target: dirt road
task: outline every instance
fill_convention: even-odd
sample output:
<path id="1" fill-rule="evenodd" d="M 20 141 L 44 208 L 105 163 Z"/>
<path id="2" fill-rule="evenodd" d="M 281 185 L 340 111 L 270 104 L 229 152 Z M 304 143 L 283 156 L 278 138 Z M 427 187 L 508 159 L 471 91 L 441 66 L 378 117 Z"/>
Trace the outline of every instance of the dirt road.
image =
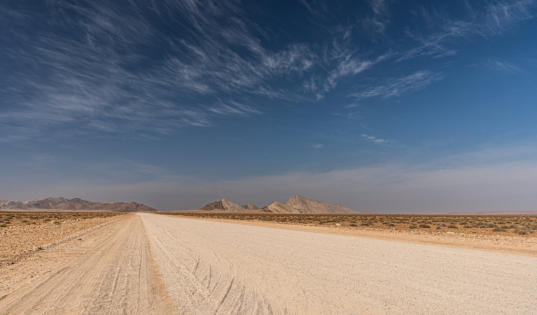
<path id="1" fill-rule="evenodd" d="M 534 314 L 537 309 L 537 257 L 368 238 L 333 235 L 138 213 L 66 245 L 63 251 L 45 250 L 38 257 L 0 274 L 0 313 L 140 313 L 219 314 L 242 313 L 341 314 L 360 313 L 492 313 Z"/>
<path id="2" fill-rule="evenodd" d="M 81 236 L 71 242 L 41 252 L 29 260 L 0 271 L 0 314 L 121 314 L 159 313 L 171 311 L 167 302 L 166 295 L 152 259 L 142 220 L 137 215 L 128 215 L 123 219 Z"/>

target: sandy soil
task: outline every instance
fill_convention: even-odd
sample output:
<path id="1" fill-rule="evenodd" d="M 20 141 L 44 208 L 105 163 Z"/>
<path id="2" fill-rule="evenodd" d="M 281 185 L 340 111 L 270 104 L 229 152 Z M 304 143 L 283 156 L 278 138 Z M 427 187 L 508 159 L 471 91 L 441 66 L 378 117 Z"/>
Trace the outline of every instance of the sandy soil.
<path id="1" fill-rule="evenodd" d="M 19 263 L 0 269 L 0 314 L 140 314 L 153 313 L 157 314 L 172 313 L 175 308 L 170 303 L 151 255 L 143 224 L 139 216 L 133 215 L 126 215 L 101 228 L 91 230 L 76 239 L 58 246 L 38 252 L 30 258 Z"/>
<path id="2" fill-rule="evenodd" d="M 35 213 L 31 214 L 24 212 L 15 213 L 11 212 L 12 217 L 9 225 L 2 221 L 4 226 L 0 228 L 0 267 L 6 265 L 13 264 L 31 255 L 35 252 L 51 247 L 75 237 L 81 232 L 110 222 L 118 219 L 119 215 L 107 213 L 92 213 L 88 214 L 72 213 L 56 213 L 50 212 L 46 214 Z M 0 218 L 9 216 L 10 212 L 0 212 Z"/>
<path id="3" fill-rule="evenodd" d="M 25 261 L 0 268 L 0 314 L 38 313 L 53 314 L 71 313 L 186 314 L 321 314 L 392 313 L 533 314 L 537 308 L 537 257 L 533 256 L 365 237 L 321 233 L 148 214 L 132 214 L 85 234 L 60 246 L 39 251 Z"/>

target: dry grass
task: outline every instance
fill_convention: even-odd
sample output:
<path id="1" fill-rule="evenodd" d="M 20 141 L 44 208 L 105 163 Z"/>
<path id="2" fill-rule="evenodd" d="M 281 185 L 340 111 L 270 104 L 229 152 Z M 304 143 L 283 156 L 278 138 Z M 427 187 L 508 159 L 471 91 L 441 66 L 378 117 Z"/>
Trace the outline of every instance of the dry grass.
<path id="1" fill-rule="evenodd" d="M 537 236 L 537 216 L 471 215 L 364 215 L 321 215 L 299 214 L 264 214 L 260 213 L 254 214 L 228 213 L 174 212 L 165 214 L 191 216 L 210 219 L 222 219 L 256 221 L 262 221 L 289 224 L 341 227 L 352 229 L 395 230 L 406 230 L 419 231 L 484 234 Z"/>
<path id="2" fill-rule="evenodd" d="M 37 251 L 42 250 L 55 243 L 67 238 L 71 235 L 109 221 L 118 215 L 125 215 L 122 213 L 104 212 L 9 212 L 0 211 L 0 269 L 3 266 L 13 264 Z"/>
<path id="3" fill-rule="evenodd" d="M 106 212 L 19 212 L 15 211 L 11 212 L 2 212 L 0 214 L 0 228 L 7 228 L 13 226 L 35 225 L 49 223 L 60 225 L 69 221 L 76 221 L 97 218 L 106 218 L 120 214 L 122 213 Z"/>

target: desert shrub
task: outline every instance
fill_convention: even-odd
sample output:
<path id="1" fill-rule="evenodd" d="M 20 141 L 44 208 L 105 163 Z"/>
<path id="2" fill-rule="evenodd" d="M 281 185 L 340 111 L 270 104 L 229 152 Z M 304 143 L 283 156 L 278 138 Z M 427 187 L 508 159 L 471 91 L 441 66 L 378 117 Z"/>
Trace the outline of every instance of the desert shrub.
<path id="1" fill-rule="evenodd" d="M 531 231 L 525 230 L 517 230 L 514 232 L 520 235 L 527 235 L 531 234 Z"/>
<path id="2" fill-rule="evenodd" d="M 427 224 L 420 224 L 419 227 L 422 228 L 431 228 L 431 226 Z"/>
<path id="3" fill-rule="evenodd" d="M 514 225 L 502 225 L 501 228 L 504 229 L 514 229 L 517 227 Z"/>

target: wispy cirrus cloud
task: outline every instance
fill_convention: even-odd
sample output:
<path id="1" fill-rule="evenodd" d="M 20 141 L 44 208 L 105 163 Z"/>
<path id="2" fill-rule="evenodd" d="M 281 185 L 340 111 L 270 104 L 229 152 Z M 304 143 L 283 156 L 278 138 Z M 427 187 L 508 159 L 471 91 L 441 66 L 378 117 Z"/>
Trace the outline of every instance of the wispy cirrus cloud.
<path id="1" fill-rule="evenodd" d="M 457 53 L 457 49 L 451 48 L 446 46 L 446 42 L 467 35 L 472 28 L 472 24 L 464 21 L 448 21 L 443 25 L 442 30 L 432 35 L 423 36 L 410 32 L 408 33 L 409 37 L 415 40 L 418 44 L 406 51 L 402 52 L 397 61 L 403 61 L 414 58 L 426 56 L 438 58 L 454 55 Z"/>
<path id="2" fill-rule="evenodd" d="M 213 106 L 209 108 L 209 112 L 221 115 L 233 115 L 246 116 L 252 114 L 260 114 L 262 112 L 250 106 L 235 101 L 231 101 L 227 103 L 221 102 L 219 105 Z"/>
<path id="3" fill-rule="evenodd" d="M 378 144 L 384 144 L 388 142 L 386 139 L 381 138 L 371 135 L 365 134 L 360 135 L 366 140 L 373 143 Z"/>
<path id="4" fill-rule="evenodd" d="M 15 107 L 0 114 L 0 123 L 6 130 L 18 126 L 19 130 L 28 129 L 20 136 L 35 134 L 40 130 L 59 125 L 75 127 L 80 132 L 92 130 L 107 132 L 130 132 L 150 129 L 157 133 L 167 133 L 178 127 L 208 125 L 208 115 L 201 110 L 184 104 L 174 104 L 167 96 L 167 92 L 158 85 L 162 81 L 163 75 L 157 83 L 151 75 L 133 70 L 146 56 L 140 53 L 140 48 L 150 36 L 157 36 L 154 27 L 135 12 L 120 13 L 112 7 L 88 3 L 81 5 L 65 3 L 50 4 L 48 15 L 40 16 L 41 22 L 53 24 L 55 28 L 73 29 L 77 32 L 66 33 L 44 29 L 34 37 L 16 29 L 32 22 L 29 16 L 10 30 L 17 40 L 7 47 L 15 47 L 5 52 L 5 57 L 21 65 L 21 71 L 10 73 L 12 92 L 5 96 Z M 64 18 L 62 10 L 69 10 L 73 15 Z M 3 37 L 1 41 L 10 41 Z"/>
<path id="5" fill-rule="evenodd" d="M 430 11 L 423 8 L 415 13 L 432 25 L 436 25 L 438 29 L 429 34 L 424 35 L 419 31 L 407 31 L 407 35 L 417 43 L 414 47 L 402 52 L 397 60 L 402 61 L 418 57 L 429 56 L 429 57 L 438 58 L 455 55 L 457 52 L 457 48 L 453 48 L 455 40 L 476 36 L 483 37 L 488 37 L 502 33 L 514 25 L 521 22 L 534 18 L 535 14 L 534 10 L 536 6 L 536 0 L 516 0 L 514 1 L 498 1 L 490 2 L 483 7 L 477 8 L 473 8 L 472 3 L 466 2 L 466 7 L 469 12 L 469 16 L 465 19 L 461 18 L 452 18 L 435 11 Z"/>
<path id="6" fill-rule="evenodd" d="M 151 1 L 131 0 L 124 7 L 112 2 L 86 1 L 75 2 L 47 1 L 40 11 L 27 10 L 32 1 L 24 0 L 0 5 L 0 43 L 2 99 L 5 104 L 0 110 L 0 128 L 6 139 L 20 139 L 57 126 L 66 126 L 81 133 L 93 131 L 112 133 L 149 134 L 170 134 L 182 127 L 213 125 L 216 117 L 245 117 L 265 112 L 256 101 L 266 99 L 290 102 L 317 101 L 340 88 L 344 80 L 356 80 L 367 75 L 378 65 L 396 60 L 401 62 L 420 57 L 438 58 L 456 54 L 460 47 L 454 41 L 472 36 L 486 37 L 501 33 L 516 23 L 533 18 L 534 0 L 524 0 L 487 2 L 482 11 L 468 5 L 468 18 L 455 18 L 421 9 L 421 18 L 438 22 L 423 33 L 410 29 L 406 32 L 413 41 L 412 45 L 392 46 L 390 51 L 364 48 L 357 40 L 360 27 L 365 23 L 372 27 L 374 36 L 389 37 L 386 28 L 390 22 L 391 2 L 384 0 L 370 0 L 365 3 L 366 11 L 354 24 L 317 25 L 322 35 L 319 40 L 308 40 L 279 33 L 258 23 L 239 1 Z M 353 94 L 355 98 L 392 97 L 424 88 L 442 76 L 424 71 L 409 70 L 410 74 L 397 79 L 389 78 L 383 83 Z M 313 15 L 336 15 L 323 1 L 301 1 L 297 4 Z M 275 38 L 287 38 L 276 45 L 270 44 Z"/>
<path id="7" fill-rule="evenodd" d="M 386 80 L 384 83 L 367 88 L 359 92 L 351 93 L 350 96 L 358 100 L 377 97 L 384 98 L 397 97 L 407 93 L 417 91 L 422 89 L 434 82 L 444 78 L 441 74 L 425 70 L 421 70 L 406 76 Z"/>
<path id="8" fill-rule="evenodd" d="M 321 70 L 306 78 L 303 83 L 303 86 L 306 91 L 314 95 L 317 100 L 322 99 L 325 95 L 333 90 L 337 87 L 339 81 L 357 76 L 379 64 L 387 60 L 392 56 L 392 52 L 386 52 L 376 56 L 364 56 L 358 53 L 349 37 L 352 32 L 352 28 L 344 28 L 338 32 L 336 37 L 324 50 L 323 54 L 318 58 Z"/>
<path id="9" fill-rule="evenodd" d="M 311 15 L 316 16 L 322 16 L 327 10 L 327 8 L 323 1 L 317 0 L 298 0 L 298 1 Z"/>
<path id="10" fill-rule="evenodd" d="M 371 29 L 377 33 L 384 33 L 390 21 L 389 8 L 386 0 L 370 0 L 369 4 L 373 14 L 363 19 L 363 24 L 367 29 Z"/>
<path id="11" fill-rule="evenodd" d="M 187 126 L 210 126 L 217 115 L 229 117 L 254 115 L 263 112 L 250 100 L 255 97 L 296 101 L 321 98 L 336 87 L 339 80 L 357 75 L 384 60 L 385 56 L 365 58 L 348 43 L 349 29 L 337 39 L 322 43 L 315 50 L 310 43 L 292 42 L 278 49 L 267 48 L 265 42 L 271 38 L 264 29 L 249 18 L 238 1 L 169 1 L 149 2 L 134 0 L 123 8 L 111 3 L 93 2 L 48 2 L 42 14 L 27 14 L 20 5 L 8 8 L 21 14 L 2 15 L 2 23 L 11 27 L 0 35 L 0 40 L 7 49 L 0 53 L 6 59 L 19 66 L 19 71 L 7 72 L 4 99 L 15 105 L 0 114 L 0 125 L 6 129 L 21 131 L 30 116 L 33 122 L 26 125 L 28 135 L 55 126 L 75 126 L 79 132 L 89 131 L 168 134 L 179 128 Z M 24 30 L 33 20 L 45 25 L 32 34 Z M 324 5 L 303 3 L 308 9 Z M 177 33 L 165 32 L 170 28 L 177 29 Z"/>
<path id="12" fill-rule="evenodd" d="M 483 15 L 480 30 L 481 34 L 493 34 L 502 32 L 508 28 L 515 24 L 535 17 L 535 12 L 533 11 L 536 7 L 536 0 L 516 0 L 514 1 L 499 1 L 491 3 L 487 6 Z"/>
<path id="13" fill-rule="evenodd" d="M 486 65 L 492 69 L 494 69 L 502 72 L 511 73 L 518 73 L 522 71 L 519 66 L 511 62 L 503 60 L 497 59 L 491 59 L 486 62 Z"/>
<path id="14" fill-rule="evenodd" d="M 359 59 L 349 53 L 342 55 L 339 59 L 338 57 L 337 67 L 330 72 L 325 82 L 324 88 L 325 92 L 327 92 L 335 88 L 337 84 L 337 81 L 344 77 L 349 76 L 353 76 L 363 72 L 369 69 L 378 63 L 386 59 L 390 54 L 384 54 L 372 60 L 367 60 Z"/>
<path id="15" fill-rule="evenodd" d="M 238 3 L 164 1 L 150 5 L 162 24 L 183 28 L 187 36 L 178 37 L 162 32 L 161 25 L 155 24 L 155 19 L 142 14 L 147 6 L 145 2 L 132 1 L 124 10 L 112 5 L 94 2 L 67 3 L 50 2 L 45 13 L 37 18 L 54 27 L 39 29 L 37 36 L 32 36 L 22 30 L 35 16 L 23 14 L 2 17 L 2 22 L 13 26 L 0 39 L 9 48 L 3 51 L 4 57 L 21 66 L 20 71 L 8 73 L 9 78 L 4 99 L 17 106 L 0 113 L 1 127 L 19 133 L 18 139 L 55 125 L 75 124 L 79 131 L 90 130 L 109 132 L 153 132 L 166 134 L 185 126 L 209 126 L 214 115 L 243 116 L 260 113 L 260 109 L 243 105 L 241 93 L 287 98 L 292 96 L 290 92 L 272 87 L 269 81 L 308 70 L 314 62 L 314 55 L 306 45 L 295 44 L 278 51 L 269 51 L 260 44 L 261 32 L 255 33 L 257 26 L 242 16 Z M 154 46 L 166 51 L 156 59 L 146 53 L 147 49 Z M 225 24 L 215 22 L 221 15 L 230 17 Z M 202 104 L 197 96 L 205 96 Z M 15 7 L 9 11 L 19 12 Z"/>

